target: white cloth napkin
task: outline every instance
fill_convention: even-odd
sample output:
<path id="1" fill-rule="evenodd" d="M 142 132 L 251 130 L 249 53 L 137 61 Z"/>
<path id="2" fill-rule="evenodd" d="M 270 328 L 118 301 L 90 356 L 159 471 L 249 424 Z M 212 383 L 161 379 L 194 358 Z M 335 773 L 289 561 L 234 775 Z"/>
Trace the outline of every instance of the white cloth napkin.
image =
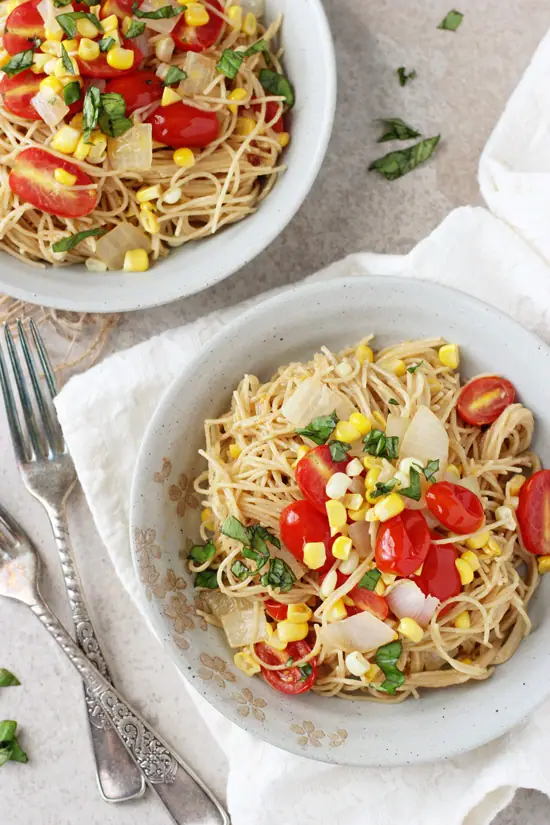
<path id="1" fill-rule="evenodd" d="M 509 803 L 517 787 L 537 788 L 550 796 L 550 776 L 545 768 L 550 730 L 550 702 L 540 709 L 532 719 L 496 742 L 454 760 L 426 766 L 378 770 L 342 768 L 322 764 L 285 753 L 254 738 L 219 716 L 189 687 L 190 695 L 229 758 L 228 803 L 234 825 L 290 825 L 299 819 L 301 825 L 387 825 L 390 820 L 410 825 L 486 825 Z M 550 172 L 550 105 L 547 79 L 550 60 L 550 41 L 546 37 L 489 142 L 480 162 L 480 180 L 486 200 L 501 220 L 481 208 L 459 208 L 407 256 L 353 255 L 317 274 L 314 278 L 396 273 L 451 285 L 499 307 L 550 342 L 550 195 L 544 192 L 545 169 Z M 56 401 L 59 417 L 95 522 L 123 584 L 140 606 L 128 542 L 128 513 L 130 484 L 138 446 L 160 395 L 206 341 L 241 310 L 242 306 L 210 316 L 115 355 L 69 382 Z M 537 126 L 529 132 L 527 122 Z M 535 152 L 543 159 L 535 163 Z"/>

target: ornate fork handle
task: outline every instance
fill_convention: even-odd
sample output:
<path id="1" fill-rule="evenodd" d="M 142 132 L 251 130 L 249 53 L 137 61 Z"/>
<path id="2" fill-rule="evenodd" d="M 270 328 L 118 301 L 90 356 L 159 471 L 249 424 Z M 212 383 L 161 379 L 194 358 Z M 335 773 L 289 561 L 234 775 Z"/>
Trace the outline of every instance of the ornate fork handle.
<path id="1" fill-rule="evenodd" d="M 112 724 L 124 746 L 137 762 L 143 773 L 170 813 L 177 825 L 231 825 L 226 813 L 202 782 L 193 772 L 148 725 L 99 671 L 85 656 L 44 602 L 40 600 L 30 607 L 64 651 L 80 674 L 90 693 L 97 701 Z"/>

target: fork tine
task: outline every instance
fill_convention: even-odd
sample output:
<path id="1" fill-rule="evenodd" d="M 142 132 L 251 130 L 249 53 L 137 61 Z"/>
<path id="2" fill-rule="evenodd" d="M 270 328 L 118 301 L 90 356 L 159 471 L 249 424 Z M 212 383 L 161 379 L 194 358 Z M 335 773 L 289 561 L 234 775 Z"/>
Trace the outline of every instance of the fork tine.
<path id="1" fill-rule="evenodd" d="M 2 352 L 0 347 L 0 382 L 10 433 L 17 462 L 21 463 L 26 460 L 24 440 L 20 424 L 19 417 L 15 403 L 5 362 Z"/>
<path id="2" fill-rule="evenodd" d="M 54 371 L 50 361 L 49 356 L 34 319 L 30 319 L 30 327 L 35 345 L 52 399 L 58 394 L 58 387 Z"/>
<path id="3" fill-rule="evenodd" d="M 34 456 L 40 456 L 42 452 L 36 420 L 29 397 L 19 357 L 16 350 L 12 335 L 7 323 L 4 323 L 4 330 L 8 353 L 12 367 L 27 428 L 29 435 Z"/>
<path id="4" fill-rule="evenodd" d="M 29 346 L 23 325 L 18 318 L 17 327 L 20 341 L 39 410 L 44 428 L 46 432 L 48 442 L 52 455 L 56 452 L 60 438 L 60 428 L 55 426 L 54 419 L 45 401 L 40 386 L 40 382 L 36 370 L 34 359 Z"/>

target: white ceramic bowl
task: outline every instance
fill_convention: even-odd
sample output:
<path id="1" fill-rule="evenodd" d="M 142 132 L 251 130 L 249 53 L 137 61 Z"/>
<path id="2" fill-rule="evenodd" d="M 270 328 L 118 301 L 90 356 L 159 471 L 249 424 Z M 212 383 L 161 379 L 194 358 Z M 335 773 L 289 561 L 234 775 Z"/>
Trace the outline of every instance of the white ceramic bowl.
<path id="1" fill-rule="evenodd" d="M 266 0 L 266 19 L 272 21 L 281 11 L 284 15 L 282 35 L 285 71 L 295 87 L 296 103 L 291 115 L 291 142 L 283 157 L 288 169 L 278 180 L 273 190 L 253 215 L 213 236 L 172 251 L 168 258 L 155 264 L 148 273 L 114 272 L 100 275 L 88 272 L 83 265 L 39 270 L 2 253 L 0 257 L 0 291 L 31 302 L 61 309 L 100 312 L 124 311 L 159 305 L 203 290 L 228 276 L 249 262 L 272 242 L 291 220 L 308 193 L 318 173 L 326 151 L 332 127 L 336 96 L 336 66 L 332 40 L 327 20 L 320 0 Z"/>
<path id="2" fill-rule="evenodd" d="M 513 381 L 521 399 L 533 410 L 536 420 L 535 448 L 546 466 L 550 466 L 550 433 L 547 380 L 550 370 L 550 349 L 508 317 L 460 292 L 410 279 L 370 277 L 320 283 L 298 287 L 258 306 L 225 328 L 171 386 L 158 407 L 142 444 L 134 477 L 131 506 L 131 527 L 134 557 L 149 618 L 179 670 L 207 700 L 232 721 L 279 747 L 328 762 L 369 766 L 387 766 L 434 760 L 467 751 L 499 736 L 521 720 L 550 693 L 550 654 L 546 640 L 550 631 L 550 577 L 545 577 L 529 609 L 535 627 L 510 661 L 498 667 L 490 680 L 422 693 L 422 698 L 391 706 L 319 697 L 313 693 L 289 698 L 271 689 L 261 678 L 248 678 L 233 666 L 231 653 L 220 630 L 202 626 L 193 612 L 194 588 L 178 552 L 197 536 L 198 520 L 188 480 L 205 467 L 196 452 L 203 444 L 203 421 L 228 409 L 231 392 L 246 372 L 267 380 L 279 365 L 310 357 L 323 343 L 336 350 L 374 332 L 377 348 L 406 339 L 442 336 L 461 345 L 463 377 L 486 371 L 501 373 Z"/>

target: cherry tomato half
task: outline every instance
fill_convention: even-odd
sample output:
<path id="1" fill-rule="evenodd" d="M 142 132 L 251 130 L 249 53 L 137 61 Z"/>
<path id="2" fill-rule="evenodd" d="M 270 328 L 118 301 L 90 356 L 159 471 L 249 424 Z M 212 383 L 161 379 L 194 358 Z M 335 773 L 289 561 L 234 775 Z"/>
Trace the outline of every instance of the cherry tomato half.
<path id="1" fill-rule="evenodd" d="M 201 52 L 211 47 L 217 40 L 222 30 L 224 23 L 222 18 L 208 9 L 210 19 L 206 25 L 197 27 L 187 25 L 184 14 L 182 14 L 171 34 L 178 48 L 185 51 Z M 220 14 L 223 14 L 223 10 L 218 0 L 210 0 L 209 4 L 219 10 Z"/>
<path id="2" fill-rule="evenodd" d="M 62 168 L 76 177 L 76 186 L 92 184 L 92 179 L 77 166 L 64 159 L 59 158 L 40 148 L 31 147 L 20 152 L 8 180 L 10 188 L 21 200 L 29 203 L 36 208 L 47 213 L 69 218 L 83 217 L 88 214 L 96 207 L 97 193 L 95 189 L 78 189 L 64 188 L 56 182 L 54 175 L 55 169 Z"/>
<path id="3" fill-rule="evenodd" d="M 402 513 L 381 524 L 377 536 L 375 551 L 376 566 L 383 572 L 392 573 L 407 577 L 414 573 L 424 562 L 430 546 L 430 535 L 427 521 L 419 510 L 405 509 Z"/>
<path id="4" fill-rule="evenodd" d="M 154 72 L 146 70 L 141 70 L 123 77 L 110 79 L 107 83 L 105 89 L 105 93 L 116 93 L 120 94 L 124 97 L 126 104 L 126 115 L 128 116 L 137 109 L 148 105 L 156 101 L 161 99 L 164 87 L 161 78 L 157 76 Z"/>
<path id="5" fill-rule="evenodd" d="M 126 76 L 137 70 L 143 58 L 142 52 L 132 39 L 123 39 L 121 48 L 133 50 L 134 54 L 134 61 L 132 67 L 126 70 L 117 69 L 110 66 L 107 61 L 107 54 L 102 52 L 97 58 L 91 60 L 84 60 L 77 55 L 76 58 L 82 77 L 106 78 L 110 78 Z"/>
<path id="6" fill-rule="evenodd" d="M 31 48 L 36 47 L 35 37 L 42 41 L 46 39 L 45 34 L 44 21 L 37 8 L 41 0 L 29 0 L 13 9 L 7 18 L 5 32 L 3 36 L 3 44 L 6 51 L 13 55 Z"/>
<path id="7" fill-rule="evenodd" d="M 269 685 L 282 693 L 296 695 L 309 691 L 315 683 L 317 675 L 317 662 L 315 658 L 307 662 L 311 667 L 311 673 L 305 679 L 298 667 L 293 667 L 276 671 L 262 668 L 262 674 Z M 289 643 L 284 651 L 279 651 L 261 642 L 255 644 L 255 652 L 259 659 L 268 665 L 277 665 L 284 664 L 291 656 L 294 661 L 298 661 L 310 653 L 312 648 L 308 642 L 304 640 Z"/>
<path id="8" fill-rule="evenodd" d="M 425 495 L 427 506 L 432 514 L 448 529 L 459 534 L 465 534 L 474 532 L 481 528 L 484 522 L 484 515 L 483 506 L 480 500 L 472 491 L 460 485 L 442 480 L 433 484 L 427 491 Z"/>
<path id="9" fill-rule="evenodd" d="M 40 116 L 30 101 L 39 91 L 40 82 L 47 76 L 42 74 L 38 75 L 29 70 L 27 70 L 10 78 L 4 74 L 0 83 L 0 92 L 3 97 L 3 103 L 6 109 L 15 115 L 24 118 L 32 120 L 41 120 Z"/>
<path id="10" fill-rule="evenodd" d="M 450 598 L 459 594 L 461 590 L 461 584 L 460 577 L 455 565 L 455 561 L 459 556 L 458 550 L 452 545 L 436 545 L 432 543 L 423 565 L 422 574 L 411 578 L 420 588 L 426 596 L 430 595 L 443 602 Z M 440 615 L 444 615 L 452 606 L 452 604 L 440 611 Z"/>
<path id="11" fill-rule="evenodd" d="M 152 124 L 152 139 L 174 148 L 189 147 L 203 148 L 217 138 L 219 129 L 219 123 L 215 112 L 200 110 L 182 102 L 178 102 L 156 109 L 149 117 L 146 122 Z"/>
<path id="12" fill-rule="evenodd" d="M 476 426 L 488 425 L 494 422 L 507 407 L 514 402 L 516 394 L 513 384 L 508 380 L 498 376 L 488 376 L 474 379 L 466 384 L 460 392 L 457 403 L 458 412 L 465 421 Z"/>
<path id="13" fill-rule="evenodd" d="M 277 103 L 273 101 L 268 101 L 266 104 L 265 121 L 267 123 L 271 122 L 276 116 L 279 110 L 279 107 Z M 252 108 L 246 107 L 242 112 L 242 116 L 249 116 L 252 114 L 261 112 L 261 104 L 252 104 Z M 277 133 L 282 132 L 284 128 L 283 118 L 280 114 L 275 123 L 270 127 Z"/>
<path id="14" fill-rule="evenodd" d="M 353 600 L 356 607 L 362 611 L 369 611 L 378 618 L 383 621 L 388 617 L 389 608 L 386 599 L 373 591 L 358 586 L 349 591 L 347 595 Z"/>
<path id="15" fill-rule="evenodd" d="M 297 463 L 295 473 L 296 481 L 304 497 L 310 501 L 318 511 L 327 514 L 325 505 L 329 498 L 325 491 L 327 483 L 331 476 L 337 472 L 345 472 L 349 460 L 334 463 L 328 445 L 321 445 L 311 450 Z"/>
<path id="16" fill-rule="evenodd" d="M 540 470 L 532 475 L 520 489 L 518 510 L 517 514 L 521 535 L 525 548 L 530 552 L 537 555 L 550 555 L 550 470 Z"/>
<path id="17" fill-rule="evenodd" d="M 331 551 L 333 541 L 327 517 L 323 517 L 312 505 L 309 501 L 300 500 L 290 504 L 281 512 L 279 520 L 281 538 L 283 543 L 297 560 L 303 563 L 303 549 L 305 544 L 309 542 L 323 542 L 326 550 L 326 562 L 320 569 L 321 573 L 330 568 L 334 561 Z"/>
<path id="18" fill-rule="evenodd" d="M 268 615 L 276 621 L 281 621 L 287 618 L 288 610 L 288 605 L 279 602 L 273 599 L 265 599 L 264 606 L 266 611 Z"/>

